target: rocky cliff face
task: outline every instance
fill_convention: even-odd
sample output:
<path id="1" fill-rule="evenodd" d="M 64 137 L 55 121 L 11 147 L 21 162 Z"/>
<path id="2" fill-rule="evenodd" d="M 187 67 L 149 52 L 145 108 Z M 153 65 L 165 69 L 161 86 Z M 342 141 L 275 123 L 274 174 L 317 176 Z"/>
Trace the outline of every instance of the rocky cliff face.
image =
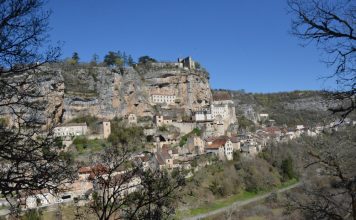
<path id="1" fill-rule="evenodd" d="M 116 69 L 112 69 L 105 67 L 92 67 L 84 69 L 77 69 L 69 71 L 63 70 L 65 89 L 64 107 L 65 109 L 64 120 L 67 121 L 75 117 L 83 115 L 93 115 L 100 118 L 111 119 L 116 116 L 123 117 L 131 113 L 141 116 L 152 116 L 157 113 L 161 113 L 160 110 L 168 109 L 189 115 L 191 110 L 201 108 L 211 103 L 212 97 L 207 73 L 203 71 L 177 67 L 168 64 L 156 63 L 136 66 L 135 68 Z M 173 95 L 177 96 L 175 102 L 169 105 L 165 104 L 157 104 L 153 103 L 151 98 L 152 94 Z"/>
<path id="2" fill-rule="evenodd" d="M 265 94 L 247 93 L 241 91 L 215 90 L 212 94 L 223 93 L 228 93 L 232 98 L 234 102 L 238 116 L 242 116 L 256 123 L 258 122 L 260 113 L 265 113 L 269 114 L 269 119 L 275 120 L 277 124 L 293 126 L 297 124 L 313 125 L 317 124 L 330 115 L 327 109 L 336 104 L 327 99 L 325 92 L 319 91 L 303 91 L 285 92 Z"/>
<path id="3" fill-rule="evenodd" d="M 40 127 L 44 129 L 48 129 L 53 125 L 61 121 L 64 108 L 64 84 L 62 76 L 59 71 L 43 67 L 29 73 L 16 74 L 10 74 L 1 78 L 5 83 L 2 89 L 3 95 L 0 102 L 5 103 L 0 109 L 0 118 L 6 118 L 9 126 L 19 126 L 19 124 L 25 124 L 28 126 Z"/>

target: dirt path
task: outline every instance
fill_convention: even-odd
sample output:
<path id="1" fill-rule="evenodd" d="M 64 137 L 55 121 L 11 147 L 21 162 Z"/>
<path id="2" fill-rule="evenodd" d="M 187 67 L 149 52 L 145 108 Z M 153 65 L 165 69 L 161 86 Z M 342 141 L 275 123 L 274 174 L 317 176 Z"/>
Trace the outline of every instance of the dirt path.
<path id="1" fill-rule="evenodd" d="M 267 197 L 273 193 L 273 192 L 277 192 L 279 193 L 284 192 L 299 186 L 301 185 L 301 183 L 297 183 L 282 189 L 264 194 L 253 198 L 242 201 L 237 201 L 230 205 L 223 208 L 218 209 L 213 211 L 198 215 L 191 217 L 183 219 L 186 220 L 198 220 L 206 218 L 217 214 L 222 213 L 229 210 L 230 209 L 236 209 L 243 206 L 256 201 L 261 200 Z"/>

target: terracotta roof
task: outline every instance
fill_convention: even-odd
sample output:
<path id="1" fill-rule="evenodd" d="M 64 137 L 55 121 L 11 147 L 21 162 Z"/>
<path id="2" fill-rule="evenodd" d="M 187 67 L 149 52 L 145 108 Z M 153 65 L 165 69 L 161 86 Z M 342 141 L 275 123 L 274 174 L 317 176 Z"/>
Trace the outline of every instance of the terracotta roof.
<path id="1" fill-rule="evenodd" d="M 227 92 L 222 92 L 220 91 L 213 94 L 213 100 L 215 101 L 230 100 L 232 99 L 231 95 Z"/>
<path id="2" fill-rule="evenodd" d="M 220 147 L 225 145 L 228 140 L 228 138 L 223 137 L 219 137 L 219 138 L 214 140 L 212 143 L 213 144 L 208 145 L 207 149 L 208 148 L 220 148 Z"/>

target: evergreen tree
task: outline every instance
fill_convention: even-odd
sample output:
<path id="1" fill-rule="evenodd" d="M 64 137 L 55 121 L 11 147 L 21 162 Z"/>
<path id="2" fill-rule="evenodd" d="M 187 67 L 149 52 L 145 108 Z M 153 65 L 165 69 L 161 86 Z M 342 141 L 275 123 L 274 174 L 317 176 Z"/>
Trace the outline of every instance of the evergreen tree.
<path id="1" fill-rule="evenodd" d="M 133 66 L 135 62 L 134 61 L 131 55 L 128 56 L 128 61 L 127 61 L 129 66 Z"/>
<path id="2" fill-rule="evenodd" d="M 90 64 L 93 65 L 97 65 L 99 61 L 99 57 L 95 52 L 95 55 L 94 53 L 91 61 Z"/>
<path id="3" fill-rule="evenodd" d="M 78 64 L 80 59 L 79 56 L 80 55 L 76 52 L 74 52 L 72 56 L 72 60 L 74 64 Z"/>
<path id="4" fill-rule="evenodd" d="M 120 52 L 116 53 L 112 51 L 109 51 L 107 55 L 105 55 L 104 59 L 104 63 L 109 66 L 122 66 L 123 64 L 122 58 L 120 57 L 119 53 Z"/>
<path id="5" fill-rule="evenodd" d="M 281 167 L 284 178 L 291 179 L 295 177 L 294 171 L 293 168 L 293 162 L 291 157 L 288 157 L 288 158 L 282 161 Z"/>

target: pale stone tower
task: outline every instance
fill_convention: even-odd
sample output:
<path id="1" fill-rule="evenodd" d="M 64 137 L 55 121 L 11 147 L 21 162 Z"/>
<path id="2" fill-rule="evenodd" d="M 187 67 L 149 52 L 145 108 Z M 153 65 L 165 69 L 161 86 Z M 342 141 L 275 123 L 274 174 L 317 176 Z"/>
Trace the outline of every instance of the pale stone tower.
<path id="1" fill-rule="evenodd" d="M 103 131 L 103 138 L 106 139 L 108 138 L 111 133 L 111 125 L 109 121 L 104 121 L 103 123 L 102 121 Z"/>

